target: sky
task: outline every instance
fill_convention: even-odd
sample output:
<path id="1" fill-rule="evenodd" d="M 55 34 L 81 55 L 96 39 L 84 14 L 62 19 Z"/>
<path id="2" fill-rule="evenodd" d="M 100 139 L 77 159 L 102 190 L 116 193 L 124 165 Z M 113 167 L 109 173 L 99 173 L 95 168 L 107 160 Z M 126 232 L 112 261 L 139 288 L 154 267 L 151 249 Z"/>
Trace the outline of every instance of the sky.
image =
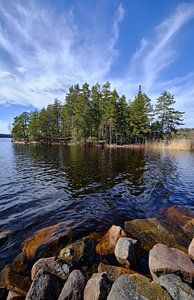
<path id="1" fill-rule="evenodd" d="M 143 85 L 142 89 L 152 100 L 154 105 L 158 96 L 165 90 L 175 95 L 176 104 L 175 108 L 185 112 L 184 119 L 185 127 L 194 127 L 194 1 L 162 0 L 50 0 L 0 0 L 0 133 L 9 133 L 13 118 L 24 111 L 39 109 L 53 102 L 56 97 L 64 103 L 65 95 L 72 84 L 87 82 L 92 85 L 98 82 L 102 84 L 106 81 L 110 80 L 112 88 L 116 88 L 120 94 L 124 94 L 130 102 L 137 93 L 139 84 Z"/>

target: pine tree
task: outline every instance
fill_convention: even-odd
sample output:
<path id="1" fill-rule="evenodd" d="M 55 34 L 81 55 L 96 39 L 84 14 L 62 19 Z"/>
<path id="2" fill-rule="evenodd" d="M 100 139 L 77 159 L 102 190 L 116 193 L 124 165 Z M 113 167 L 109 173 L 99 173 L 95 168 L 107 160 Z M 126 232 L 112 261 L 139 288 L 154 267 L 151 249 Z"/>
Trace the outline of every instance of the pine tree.
<path id="1" fill-rule="evenodd" d="M 183 121 L 182 117 L 184 113 L 174 109 L 171 105 L 175 104 L 174 95 L 173 95 L 166 91 L 164 91 L 158 99 L 155 108 L 155 113 L 157 117 L 160 124 L 161 129 L 163 136 L 169 138 L 172 133 L 176 131 L 176 127 L 180 125 L 183 125 Z"/>

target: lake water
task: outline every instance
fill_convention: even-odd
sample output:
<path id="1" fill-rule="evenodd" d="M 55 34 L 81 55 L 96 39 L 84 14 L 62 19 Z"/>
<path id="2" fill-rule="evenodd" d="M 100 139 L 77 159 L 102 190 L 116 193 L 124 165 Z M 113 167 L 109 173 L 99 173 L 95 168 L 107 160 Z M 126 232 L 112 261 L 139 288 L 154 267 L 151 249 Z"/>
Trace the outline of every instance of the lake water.
<path id="1" fill-rule="evenodd" d="M 155 216 L 161 208 L 173 205 L 182 205 L 194 212 L 194 152 L 179 151 L 175 152 L 148 152 L 144 150 L 88 148 L 77 146 L 53 146 L 27 145 L 14 145 L 10 139 L 0 139 L 0 232 L 4 230 L 11 230 L 12 234 L 0 247 L 0 267 L 11 260 L 19 251 L 19 245 L 23 240 L 35 231 L 48 225 L 66 220 L 78 237 L 95 230 L 102 231 L 114 223 L 122 225 L 125 220 Z"/>

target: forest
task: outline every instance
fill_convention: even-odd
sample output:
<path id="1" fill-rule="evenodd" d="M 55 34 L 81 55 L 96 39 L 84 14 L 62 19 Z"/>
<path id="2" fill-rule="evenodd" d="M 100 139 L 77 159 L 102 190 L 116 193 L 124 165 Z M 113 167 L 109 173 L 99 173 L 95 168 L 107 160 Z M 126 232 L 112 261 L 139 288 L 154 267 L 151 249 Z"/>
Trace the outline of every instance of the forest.
<path id="1" fill-rule="evenodd" d="M 77 84 L 70 87 L 68 93 L 66 94 L 64 103 L 61 103 L 58 99 L 54 99 L 54 103 L 42 108 L 41 110 L 36 110 L 29 112 L 24 112 L 14 118 L 12 129 L 12 136 L 14 140 L 33 141 L 44 143 L 51 143 L 60 141 L 81 142 L 95 142 L 103 141 L 109 144 L 117 144 L 144 143 L 148 140 L 169 139 L 175 134 L 178 126 L 183 125 L 183 116 L 184 112 L 180 112 L 173 107 L 175 103 L 175 97 L 165 90 L 156 100 L 154 105 L 149 97 L 142 91 L 140 86 L 137 94 L 134 99 L 130 101 L 123 95 L 119 95 L 116 89 L 111 89 L 111 85 L 108 81 L 102 86 L 98 83 L 90 87 L 86 82 L 81 86 Z"/>

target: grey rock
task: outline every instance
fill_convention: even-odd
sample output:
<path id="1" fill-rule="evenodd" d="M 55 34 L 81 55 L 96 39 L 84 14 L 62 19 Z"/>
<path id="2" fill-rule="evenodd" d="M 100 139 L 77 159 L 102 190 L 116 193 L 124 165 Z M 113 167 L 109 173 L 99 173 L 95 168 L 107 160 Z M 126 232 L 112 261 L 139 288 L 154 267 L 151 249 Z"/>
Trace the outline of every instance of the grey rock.
<path id="1" fill-rule="evenodd" d="M 112 284 L 112 282 L 108 277 L 106 273 L 94 273 L 87 283 L 85 288 L 84 291 L 84 300 L 103 300 L 107 299 L 107 297 L 111 288 Z"/>
<path id="2" fill-rule="evenodd" d="M 73 270 L 70 274 L 62 290 L 58 300 L 79 300 L 83 299 L 83 294 L 86 281 L 84 276 L 80 270 Z"/>
<path id="3" fill-rule="evenodd" d="M 41 269 L 62 279 L 62 280 L 66 280 L 68 278 L 69 274 L 69 266 L 66 264 L 65 264 L 59 260 L 54 257 L 49 257 L 51 258 L 43 258 L 38 260 L 33 266 L 31 272 L 31 276 L 32 280 L 34 279 L 38 271 Z"/>
<path id="4" fill-rule="evenodd" d="M 39 270 L 37 274 L 26 297 L 26 300 L 57 300 L 60 294 L 61 290 L 59 282 L 56 276 L 50 274 L 42 270 Z"/>
<path id="5" fill-rule="evenodd" d="M 107 300 L 156 300 L 171 300 L 171 298 L 167 292 L 158 284 L 154 282 L 151 282 L 149 279 L 142 275 L 138 274 L 133 274 L 135 275 L 123 275 L 118 278 L 113 284 L 110 292 L 108 296 Z"/>
<path id="6" fill-rule="evenodd" d="M 181 278 L 173 274 L 167 274 L 160 276 L 158 280 L 159 284 L 166 289 L 171 296 L 173 300 L 193 300 L 194 298 L 194 290 L 187 284 L 182 281 Z"/>
<path id="7" fill-rule="evenodd" d="M 115 249 L 115 254 L 117 261 L 121 264 L 126 267 L 128 267 L 134 262 L 135 262 L 139 255 L 139 244 L 138 240 L 130 238 L 122 237 L 121 236 L 117 242 Z"/>

